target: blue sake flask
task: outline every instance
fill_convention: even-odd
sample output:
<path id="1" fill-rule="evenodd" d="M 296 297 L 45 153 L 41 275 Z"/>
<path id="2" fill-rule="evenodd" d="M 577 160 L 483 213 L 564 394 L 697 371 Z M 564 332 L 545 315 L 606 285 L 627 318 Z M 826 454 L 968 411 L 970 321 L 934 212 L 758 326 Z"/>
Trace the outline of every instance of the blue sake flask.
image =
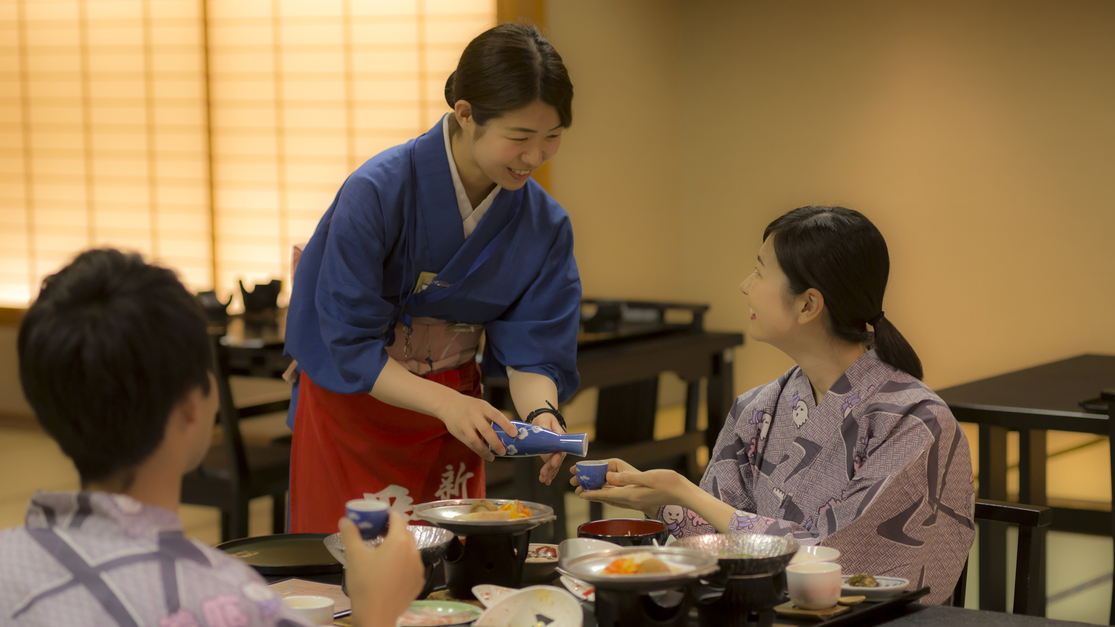
<path id="1" fill-rule="evenodd" d="M 583 433 L 569 434 L 560 434 L 536 425 L 518 421 L 510 421 L 518 430 L 517 438 L 510 436 L 497 426 L 493 425 L 494 430 L 507 449 L 506 457 L 520 457 L 535 456 L 552 453 L 566 453 L 581 457 L 586 457 L 588 448 L 587 435 Z"/>

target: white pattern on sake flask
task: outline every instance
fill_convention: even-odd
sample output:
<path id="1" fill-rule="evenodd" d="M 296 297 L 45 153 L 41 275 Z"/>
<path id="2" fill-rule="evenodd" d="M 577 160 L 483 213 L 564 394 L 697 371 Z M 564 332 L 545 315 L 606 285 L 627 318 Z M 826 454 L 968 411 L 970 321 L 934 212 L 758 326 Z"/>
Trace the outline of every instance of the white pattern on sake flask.
<path id="1" fill-rule="evenodd" d="M 560 434 L 537 425 L 518 421 L 510 421 L 518 430 L 517 437 L 510 436 L 500 428 L 495 428 L 495 432 L 508 451 L 503 457 L 520 457 L 535 456 L 553 453 L 566 453 L 585 458 L 588 449 L 587 434 L 583 433 L 567 434 Z"/>

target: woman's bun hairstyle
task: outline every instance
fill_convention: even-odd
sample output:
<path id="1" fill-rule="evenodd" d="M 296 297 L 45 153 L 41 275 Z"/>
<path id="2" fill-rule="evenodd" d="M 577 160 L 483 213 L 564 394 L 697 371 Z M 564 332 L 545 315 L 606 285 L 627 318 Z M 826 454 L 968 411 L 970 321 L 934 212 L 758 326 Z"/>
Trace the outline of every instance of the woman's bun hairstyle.
<path id="1" fill-rule="evenodd" d="M 470 104 L 474 121 L 481 127 L 490 120 L 540 100 L 556 109 L 562 127 L 569 128 L 572 122 L 571 106 L 573 91 L 567 71 L 560 56 L 547 39 L 533 26 L 507 22 L 489 29 L 471 41 L 462 54 L 456 69 L 446 81 L 445 98 L 451 110 L 458 101 L 464 100 Z"/>

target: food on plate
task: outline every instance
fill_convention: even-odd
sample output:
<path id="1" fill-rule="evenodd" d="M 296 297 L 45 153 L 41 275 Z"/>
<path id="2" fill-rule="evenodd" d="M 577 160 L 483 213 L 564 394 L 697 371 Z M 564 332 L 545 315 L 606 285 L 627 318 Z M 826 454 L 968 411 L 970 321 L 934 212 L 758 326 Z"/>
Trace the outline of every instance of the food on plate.
<path id="1" fill-rule="evenodd" d="M 621 575 L 644 574 L 671 574 L 679 571 L 678 570 L 652 554 L 648 553 L 636 553 L 629 556 L 617 559 L 604 568 L 603 574 Z"/>
<path id="2" fill-rule="evenodd" d="M 469 514 L 488 511 L 498 511 L 498 506 L 490 500 L 484 499 L 480 499 L 471 505 L 468 511 Z"/>
<path id="3" fill-rule="evenodd" d="M 845 584 L 854 587 L 878 587 L 878 582 L 871 574 L 861 574 L 863 573 L 850 576 Z"/>
<path id="4" fill-rule="evenodd" d="M 483 499 L 473 503 L 470 507 L 469 512 L 459 517 L 459 520 L 470 521 L 503 521 L 530 517 L 532 513 L 530 509 L 521 505 L 517 499 L 512 503 L 506 503 L 497 507 L 493 502 Z"/>
<path id="5" fill-rule="evenodd" d="M 557 547 L 549 545 L 532 545 L 528 551 L 527 562 L 546 562 L 558 560 L 558 551 Z"/>

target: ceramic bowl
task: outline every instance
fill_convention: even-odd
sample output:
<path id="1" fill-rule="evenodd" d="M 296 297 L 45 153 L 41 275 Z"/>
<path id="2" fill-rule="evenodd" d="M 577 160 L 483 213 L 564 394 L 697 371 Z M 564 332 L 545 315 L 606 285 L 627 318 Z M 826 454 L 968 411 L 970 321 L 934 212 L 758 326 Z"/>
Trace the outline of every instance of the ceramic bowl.
<path id="1" fill-rule="evenodd" d="M 550 627 L 581 627 L 583 623 L 583 614 L 580 602 L 571 594 L 563 589 L 551 586 L 532 586 L 503 598 L 482 614 L 473 626 L 478 627 L 515 627 L 541 623 Z"/>
<path id="2" fill-rule="evenodd" d="M 528 555 L 522 570 L 522 585 L 550 584 L 557 576 L 555 571 L 559 560 L 560 552 L 559 545 L 549 544 L 531 543 L 529 546 Z"/>
<path id="3" fill-rule="evenodd" d="M 805 546 L 799 548 L 797 552 L 791 560 L 789 564 L 798 564 L 812 562 L 836 562 L 841 554 L 839 550 L 834 548 L 821 546 Z"/>
<path id="4" fill-rule="evenodd" d="M 815 561 L 798 564 L 791 564 L 786 568 L 787 584 L 787 592 L 790 599 L 797 608 L 809 610 L 824 610 L 836 606 L 841 592 L 841 570 L 839 564 Z"/>
<path id="5" fill-rule="evenodd" d="M 471 591 L 476 598 L 485 608 L 490 608 L 505 597 L 520 592 L 517 589 L 488 584 L 483 584 L 472 587 Z"/>
<path id="6" fill-rule="evenodd" d="M 622 546 L 652 546 L 656 540 L 659 546 L 665 545 L 669 533 L 665 524 L 657 520 L 641 519 L 609 519 L 584 523 L 578 527 L 578 537 L 595 539 L 607 541 Z"/>
<path id="7" fill-rule="evenodd" d="M 334 601 L 328 597 L 309 595 L 295 595 L 282 598 L 282 601 L 290 612 L 312 625 L 332 625 L 334 621 Z"/>

